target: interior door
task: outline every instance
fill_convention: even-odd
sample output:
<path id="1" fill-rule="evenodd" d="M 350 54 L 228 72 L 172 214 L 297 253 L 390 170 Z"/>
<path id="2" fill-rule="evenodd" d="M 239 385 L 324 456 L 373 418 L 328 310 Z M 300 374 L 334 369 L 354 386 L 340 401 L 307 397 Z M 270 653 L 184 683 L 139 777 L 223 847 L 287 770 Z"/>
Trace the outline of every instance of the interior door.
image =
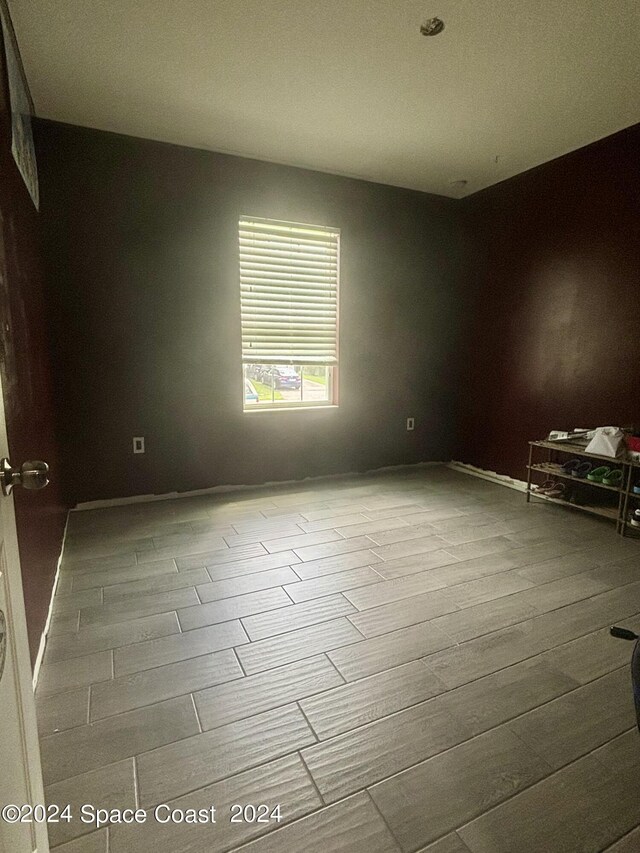
<path id="1" fill-rule="evenodd" d="M 44 803 L 40 757 L 27 635 L 19 556 L 17 544 L 13 496 L 0 493 L 0 691 L 0 811 L 7 805 L 28 806 Z M 41 822 L 8 822 L 0 812 L 0 853 L 49 853 L 46 824 Z M 19 486 L 40 487 L 46 480 L 37 484 L 31 473 L 33 466 L 28 462 L 23 471 L 0 471 L 0 484 L 10 488 L 11 482 Z M 8 456 L 7 440 L 2 388 L 0 383 L 0 459 Z"/>

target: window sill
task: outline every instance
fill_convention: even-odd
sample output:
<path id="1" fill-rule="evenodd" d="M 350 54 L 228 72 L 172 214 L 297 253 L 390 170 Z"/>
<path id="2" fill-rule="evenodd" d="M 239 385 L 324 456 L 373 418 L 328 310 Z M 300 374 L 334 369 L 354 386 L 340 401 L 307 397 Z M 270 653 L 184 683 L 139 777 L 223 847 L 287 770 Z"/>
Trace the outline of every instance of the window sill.
<path id="1" fill-rule="evenodd" d="M 243 409 L 243 414 L 269 413 L 303 411 L 316 411 L 334 410 L 339 408 L 339 404 L 328 404 L 326 405 L 308 405 L 290 406 L 258 407 L 247 409 Z"/>

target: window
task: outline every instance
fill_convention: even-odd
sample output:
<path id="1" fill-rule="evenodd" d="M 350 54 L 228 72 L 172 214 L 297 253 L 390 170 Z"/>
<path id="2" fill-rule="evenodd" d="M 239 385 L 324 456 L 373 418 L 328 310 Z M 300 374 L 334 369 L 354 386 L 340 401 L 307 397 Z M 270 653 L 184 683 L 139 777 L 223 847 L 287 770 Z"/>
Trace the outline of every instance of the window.
<path id="1" fill-rule="evenodd" d="M 239 242 L 244 410 L 326 406 L 337 401 L 339 232 L 334 228 L 243 217 L 239 223 Z"/>

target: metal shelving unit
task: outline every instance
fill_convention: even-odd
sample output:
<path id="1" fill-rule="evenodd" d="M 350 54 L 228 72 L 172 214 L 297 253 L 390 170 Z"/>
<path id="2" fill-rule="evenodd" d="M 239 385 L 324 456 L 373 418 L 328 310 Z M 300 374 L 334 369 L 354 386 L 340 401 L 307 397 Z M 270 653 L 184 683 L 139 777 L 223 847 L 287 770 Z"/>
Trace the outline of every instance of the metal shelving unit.
<path id="1" fill-rule="evenodd" d="M 632 467 L 625 492 L 621 521 L 622 527 L 622 535 L 626 535 L 629 531 L 635 536 L 640 536 L 640 528 L 634 526 L 628 520 L 628 514 L 632 508 L 640 509 L 640 494 L 633 492 L 633 485 L 640 485 L 640 463 L 633 462 Z M 635 506 L 632 502 L 636 501 Z"/>
<path id="2" fill-rule="evenodd" d="M 527 503 L 533 498 L 562 505 L 614 521 L 616 525 L 616 531 L 624 536 L 629 529 L 640 534 L 640 528 L 635 528 L 627 522 L 629 501 L 637 500 L 640 509 L 640 494 L 633 493 L 634 478 L 640 471 L 640 463 L 624 458 L 616 459 L 586 452 L 583 446 L 563 442 L 537 441 L 529 441 L 528 474 L 526 496 Z M 588 490 L 593 489 L 592 495 L 609 493 L 614 502 L 610 507 L 597 502 L 575 503 L 537 493 L 532 482 L 532 477 L 536 472 L 547 479 L 551 478 L 569 481 L 580 488 L 585 487 L 584 494 L 588 495 Z M 576 457 L 597 460 L 603 465 L 619 468 L 623 471 L 622 484 L 618 487 L 599 483 L 583 478 L 576 478 L 562 470 L 562 463 L 553 458 L 557 454 L 563 457 Z M 546 451 L 546 460 L 534 462 L 534 452 Z"/>

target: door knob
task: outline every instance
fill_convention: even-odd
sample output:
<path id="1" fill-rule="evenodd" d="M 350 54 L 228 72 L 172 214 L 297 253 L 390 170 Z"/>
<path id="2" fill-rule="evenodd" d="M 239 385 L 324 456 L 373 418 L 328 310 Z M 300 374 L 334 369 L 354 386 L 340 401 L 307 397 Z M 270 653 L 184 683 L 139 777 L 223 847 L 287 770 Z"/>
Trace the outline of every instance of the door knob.
<path id="1" fill-rule="evenodd" d="M 10 462 L 7 458 L 3 458 L 0 462 L 0 482 L 3 494 L 6 496 L 10 494 L 13 487 L 17 485 L 21 485 L 25 488 L 30 490 L 43 489 L 49 482 L 48 473 L 49 467 L 46 462 L 35 460 L 31 460 L 24 462 L 20 468 L 13 468 Z"/>

